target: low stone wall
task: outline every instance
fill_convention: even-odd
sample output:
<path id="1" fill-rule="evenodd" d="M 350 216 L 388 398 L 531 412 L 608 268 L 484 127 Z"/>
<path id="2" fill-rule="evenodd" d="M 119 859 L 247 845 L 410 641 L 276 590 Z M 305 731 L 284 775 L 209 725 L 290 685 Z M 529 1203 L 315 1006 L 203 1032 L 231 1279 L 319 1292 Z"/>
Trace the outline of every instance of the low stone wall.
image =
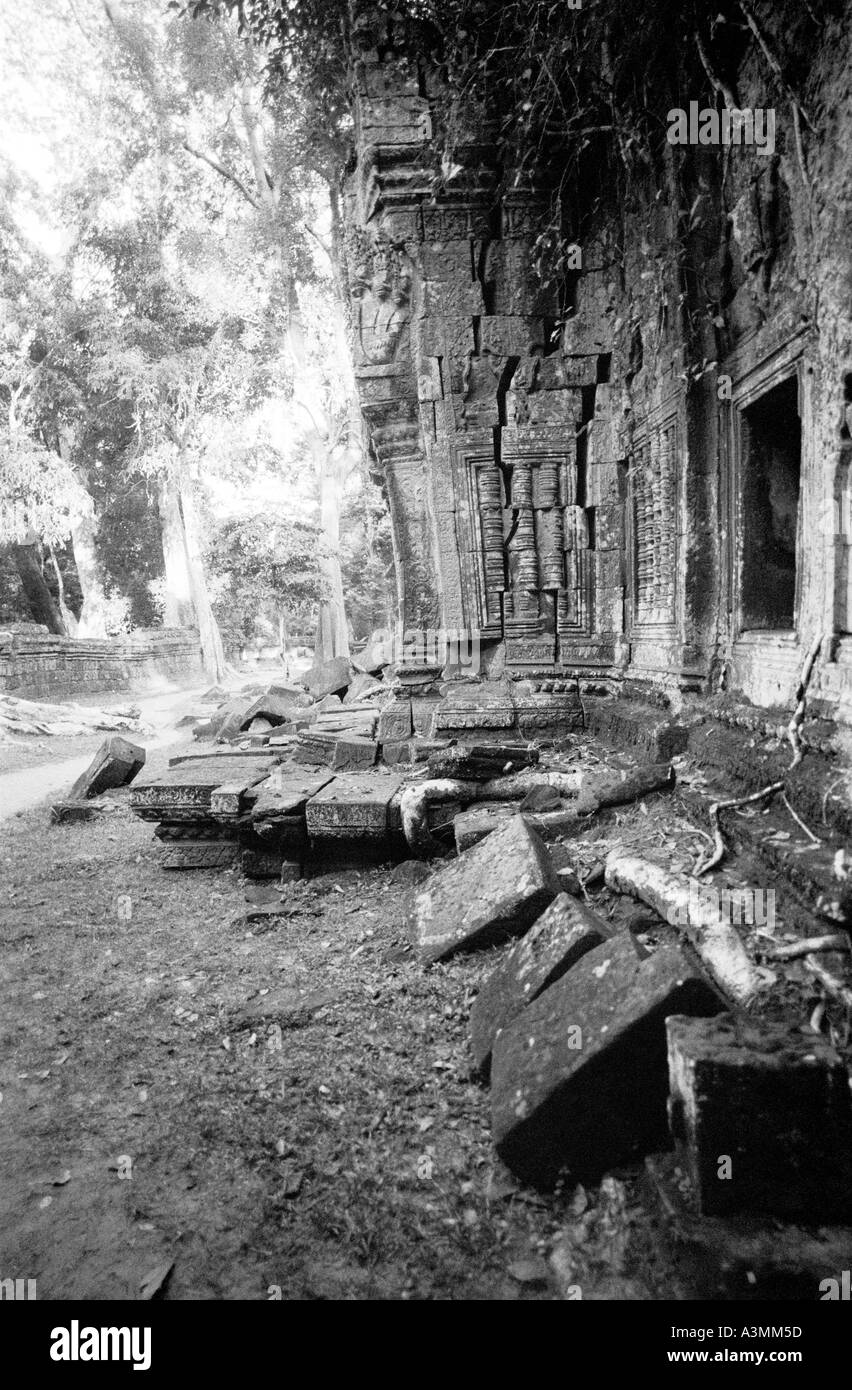
<path id="1" fill-rule="evenodd" d="M 186 684 L 203 679 L 198 635 L 193 631 L 180 629 L 138 630 L 124 639 L 70 639 L 43 633 L 0 632 L 0 690 L 24 699 L 57 700 L 105 692 L 117 692 Z"/>

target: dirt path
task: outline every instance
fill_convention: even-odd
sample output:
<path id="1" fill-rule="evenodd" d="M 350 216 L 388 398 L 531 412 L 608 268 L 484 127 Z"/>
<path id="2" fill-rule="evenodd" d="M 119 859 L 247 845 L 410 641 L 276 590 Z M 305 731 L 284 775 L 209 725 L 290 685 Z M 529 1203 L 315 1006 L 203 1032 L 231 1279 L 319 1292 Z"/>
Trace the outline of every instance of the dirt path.
<path id="1" fill-rule="evenodd" d="M 40 738 L 0 747 L 0 822 L 40 804 L 48 799 L 63 795 L 88 765 L 107 732 L 68 738 Z M 148 696 L 123 697 L 119 700 L 104 700 L 103 709 L 132 704 L 139 708 L 141 720 L 153 731 L 149 734 L 129 736 L 143 744 L 148 752 L 166 747 L 182 739 L 186 735 L 175 727 L 176 721 L 201 691 L 186 690 Z M 3 767 L 22 763 L 26 765 L 7 771 Z"/>

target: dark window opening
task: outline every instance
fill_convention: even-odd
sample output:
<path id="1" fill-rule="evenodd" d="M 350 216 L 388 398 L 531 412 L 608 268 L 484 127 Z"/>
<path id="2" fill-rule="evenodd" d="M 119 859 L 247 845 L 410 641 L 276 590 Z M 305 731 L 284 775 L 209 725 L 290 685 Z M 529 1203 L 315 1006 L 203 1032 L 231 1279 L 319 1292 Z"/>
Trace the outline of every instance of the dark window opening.
<path id="1" fill-rule="evenodd" d="M 798 515 L 801 477 L 801 422 L 798 409 L 798 379 L 794 376 L 777 385 L 741 413 L 742 560 L 741 619 L 743 630 L 789 630 L 795 626 Z"/>

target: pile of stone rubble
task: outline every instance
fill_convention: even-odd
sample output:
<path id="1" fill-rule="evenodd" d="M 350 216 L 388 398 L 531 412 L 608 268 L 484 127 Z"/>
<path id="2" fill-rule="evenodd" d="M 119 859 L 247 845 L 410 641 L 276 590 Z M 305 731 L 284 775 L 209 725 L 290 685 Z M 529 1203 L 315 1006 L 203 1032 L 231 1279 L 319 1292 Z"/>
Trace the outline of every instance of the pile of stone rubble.
<path id="1" fill-rule="evenodd" d="M 657 912 L 661 928 L 654 948 L 597 914 L 578 875 L 555 862 L 546 841 L 571 842 L 597 812 L 673 788 L 673 766 L 613 757 L 579 764 L 529 742 L 463 743 L 410 734 L 404 763 L 381 727 L 387 687 L 306 692 L 279 686 L 220 702 L 194 732 L 221 741 L 172 758 L 168 773 L 146 781 L 136 776 L 145 754 L 118 738 L 110 739 L 90 772 L 93 789 L 130 780 L 134 813 L 156 823 L 166 869 L 239 865 L 248 875 L 287 882 L 319 868 L 387 862 L 416 854 L 433 860 L 428 876 L 411 889 L 408 918 L 412 944 L 424 969 L 463 953 L 500 950 L 471 1010 L 470 1043 L 475 1073 L 491 1085 L 493 1138 L 498 1155 L 517 1178 L 546 1188 L 565 1176 L 584 1183 L 645 1158 L 648 1180 L 678 1230 L 723 1230 L 725 1258 L 754 1262 L 755 1241 L 772 1251 L 780 1221 L 821 1228 L 813 1248 L 823 1255 L 852 1237 L 841 1223 L 852 1220 L 852 1108 L 846 1067 L 828 1040 L 811 1030 L 762 1019 L 760 975 L 733 926 L 689 909 L 689 880 L 652 861 L 612 848 L 604 870 L 608 890 L 642 899 Z"/>
<path id="2" fill-rule="evenodd" d="M 476 1072 L 491 1084 L 493 1137 L 498 1155 L 517 1176 L 536 1186 L 550 1187 L 562 1176 L 584 1182 L 648 1156 L 647 1172 L 669 1214 L 677 1210 L 681 1237 L 685 1224 L 722 1231 L 728 1256 L 754 1262 L 757 1236 L 777 1238 L 780 1220 L 818 1227 L 852 1220 L 852 1110 L 847 1069 L 830 1043 L 805 1027 L 792 1029 L 740 1008 L 711 976 L 707 962 L 672 929 L 651 952 L 626 929 L 618 931 L 579 898 L 569 895 L 544 842 L 518 813 L 456 859 L 438 866 L 412 897 L 412 940 L 424 967 L 465 952 L 505 947 L 475 999 L 470 1016 L 470 1047 Z M 847 1242 L 852 1232 L 838 1228 L 820 1232 L 823 1261 Z"/>

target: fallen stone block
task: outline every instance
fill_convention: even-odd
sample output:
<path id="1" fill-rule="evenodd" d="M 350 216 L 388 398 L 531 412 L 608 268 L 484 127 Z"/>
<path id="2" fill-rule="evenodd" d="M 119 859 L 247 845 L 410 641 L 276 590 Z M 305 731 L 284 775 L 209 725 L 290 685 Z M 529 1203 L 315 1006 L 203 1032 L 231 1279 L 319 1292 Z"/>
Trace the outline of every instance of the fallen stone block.
<path id="1" fill-rule="evenodd" d="M 335 771 L 365 771 L 374 766 L 377 757 L 378 747 L 377 743 L 371 739 L 354 735 L 343 735 L 337 739 L 334 751 L 332 766 Z"/>
<path id="2" fill-rule="evenodd" d="M 410 740 L 395 740 L 381 743 L 381 759 L 390 766 L 395 766 L 401 764 L 410 764 L 414 762 L 414 743 Z"/>
<path id="3" fill-rule="evenodd" d="M 372 774 L 346 774 L 338 776 L 309 800 L 305 809 L 307 832 L 312 842 L 336 845 L 348 841 L 371 843 L 375 846 L 382 846 L 390 835 L 389 816 L 390 804 L 400 785 L 400 778 L 392 775 L 376 773 Z"/>
<path id="4" fill-rule="evenodd" d="M 559 881 L 550 856 L 537 834 L 518 815 L 509 820 L 506 825 L 459 858 L 438 868 L 415 898 L 411 924 L 414 943 L 422 962 L 428 963 L 446 959 L 459 951 L 469 951 L 499 944 L 526 931 L 559 892 Z"/>
<path id="5" fill-rule="evenodd" d="M 382 683 L 366 673 L 358 671 L 352 679 L 343 701 L 344 704 L 350 704 L 371 694 L 376 694 L 383 689 Z"/>
<path id="6" fill-rule="evenodd" d="M 295 745 L 293 755 L 296 762 L 311 765 L 319 765 L 332 766 L 338 735 L 334 733 L 311 728 L 300 730 Z"/>
<path id="7" fill-rule="evenodd" d="M 666 1153 L 647 1158 L 641 1196 L 652 1219 L 650 1228 L 657 1252 L 667 1268 L 668 1297 L 681 1301 L 693 1299 L 767 1301 L 775 1299 L 802 1301 L 849 1298 L 849 1252 L 852 1248 L 852 1226 L 780 1223 L 776 1218 L 751 1216 L 743 1213 L 727 1218 L 696 1215 L 689 1174 L 680 1156 Z"/>
<path id="8" fill-rule="evenodd" d="M 671 1017 L 667 1020 L 670 1089 L 669 1110 L 671 1132 L 692 1179 L 696 1210 L 705 1216 L 749 1212 L 815 1221 L 852 1218 L 852 1105 L 846 1068 L 837 1053 L 823 1038 L 791 1031 L 784 1027 L 725 1015 L 710 1019 Z"/>
<path id="9" fill-rule="evenodd" d="M 217 742 L 224 743 L 237 739 L 241 735 L 243 721 L 251 702 L 246 697 L 229 702 L 218 710 L 212 715 L 211 725 L 212 735 Z"/>
<path id="10" fill-rule="evenodd" d="M 339 733 L 359 736 L 372 739 L 375 732 L 377 717 L 375 711 L 341 708 L 338 714 L 323 713 L 318 716 L 314 727 L 317 731 Z"/>
<path id="11" fill-rule="evenodd" d="M 251 728 L 255 720 L 264 719 L 268 728 L 288 723 L 294 711 L 302 707 L 299 701 L 307 698 L 303 692 L 286 692 L 270 689 L 250 704 L 244 715 L 241 725 L 242 730 Z"/>
<path id="12" fill-rule="evenodd" d="M 552 1185 L 563 1168 L 578 1180 L 596 1180 L 608 1169 L 668 1145 L 666 1019 L 670 1014 L 711 1015 L 723 1010 L 723 1002 L 697 964 L 681 947 L 665 947 L 642 961 L 631 938 L 621 936 L 587 953 L 569 972 L 543 992 L 495 1041 L 491 1066 L 493 1138 L 501 1160 L 524 1180 L 543 1186 Z"/>
<path id="13" fill-rule="evenodd" d="M 664 711 L 632 702 L 590 697 L 585 700 L 586 728 L 591 732 L 613 743 L 620 748 L 632 746 L 643 748 L 654 761 L 664 762 L 684 752 L 689 742 L 689 728 L 679 723 Z"/>
<path id="14" fill-rule="evenodd" d="M 478 744 L 467 746 L 454 746 L 434 754 L 429 758 L 428 769 L 430 778 L 453 778 L 461 780 L 482 782 L 511 774 L 536 765 L 539 760 L 539 752 L 537 748 L 508 744 Z"/>
<path id="15" fill-rule="evenodd" d="M 318 716 L 326 713 L 337 714 L 341 713 L 343 705 L 343 700 L 339 694 L 328 694 L 317 701 L 313 706 L 314 713 Z"/>
<path id="16" fill-rule="evenodd" d="M 317 700 L 334 693 L 342 694 L 350 683 L 351 671 L 349 659 L 345 657 L 336 657 L 324 662 L 316 664 L 309 669 L 302 678 L 302 682 L 310 694 Z"/>
<path id="17" fill-rule="evenodd" d="M 146 762 L 145 749 L 117 735 L 113 735 L 102 743 L 90 765 L 72 786 L 68 799 L 91 799 L 110 789 L 126 785 L 133 780 Z"/>
<path id="18" fill-rule="evenodd" d="M 454 824 L 455 838 L 457 852 L 461 854 L 505 824 L 509 818 L 518 814 L 518 803 L 492 803 L 486 806 L 476 805 L 464 811 L 456 817 Z"/>
<path id="19" fill-rule="evenodd" d="M 392 658 L 393 640 L 385 633 L 378 631 L 372 634 L 363 650 L 352 657 L 352 665 L 357 671 L 369 674 L 374 674 L 380 671 L 389 664 Z"/>
<path id="20" fill-rule="evenodd" d="M 487 979 L 475 1000 L 470 1014 L 470 1041 L 476 1070 L 484 1075 L 488 1073 L 494 1040 L 527 1006 L 575 965 L 586 953 L 603 944 L 610 937 L 610 930 L 602 918 L 564 893 L 560 893 L 531 928 Z"/>
<path id="21" fill-rule="evenodd" d="M 237 807 L 242 792 L 265 780 L 273 765 L 273 756 L 221 754 L 217 756 L 187 759 L 171 767 L 154 781 L 137 783 L 131 790 L 131 810 L 142 819 L 179 823 L 210 819 L 213 793 L 229 784 L 237 787 Z"/>
<path id="22" fill-rule="evenodd" d="M 478 688 L 475 695 L 447 697 L 436 704 L 431 728 L 428 732 L 432 736 L 478 730 L 482 731 L 512 729 L 515 723 L 515 707 L 510 695 L 505 691 L 495 694 Z"/>
<path id="23" fill-rule="evenodd" d="M 240 853 L 239 846 L 236 841 L 215 841 L 191 841 L 172 844 L 164 849 L 160 862 L 161 868 L 172 870 L 207 869 L 217 869 L 227 867 L 235 863 Z"/>
<path id="24" fill-rule="evenodd" d="M 411 699 L 395 700 L 384 706 L 379 715 L 378 730 L 378 737 L 381 743 L 409 740 L 413 730 L 411 704 Z"/>
<path id="25" fill-rule="evenodd" d="M 67 800 L 54 803 L 51 807 L 51 820 L 52 824 L 75 823 L 93 820 L 99 817 L 106 808 L 106 802 L 95 800 Z"/>
<path id="26" fill-rule="evenodd" d="M 560 735 L 583 729 L 583 711 L 576 691 L 555 693 L 543 692 L 516 697 L 515 712 L 517 728 L 527 738 L 539 738 L 547 736 Z"/>

